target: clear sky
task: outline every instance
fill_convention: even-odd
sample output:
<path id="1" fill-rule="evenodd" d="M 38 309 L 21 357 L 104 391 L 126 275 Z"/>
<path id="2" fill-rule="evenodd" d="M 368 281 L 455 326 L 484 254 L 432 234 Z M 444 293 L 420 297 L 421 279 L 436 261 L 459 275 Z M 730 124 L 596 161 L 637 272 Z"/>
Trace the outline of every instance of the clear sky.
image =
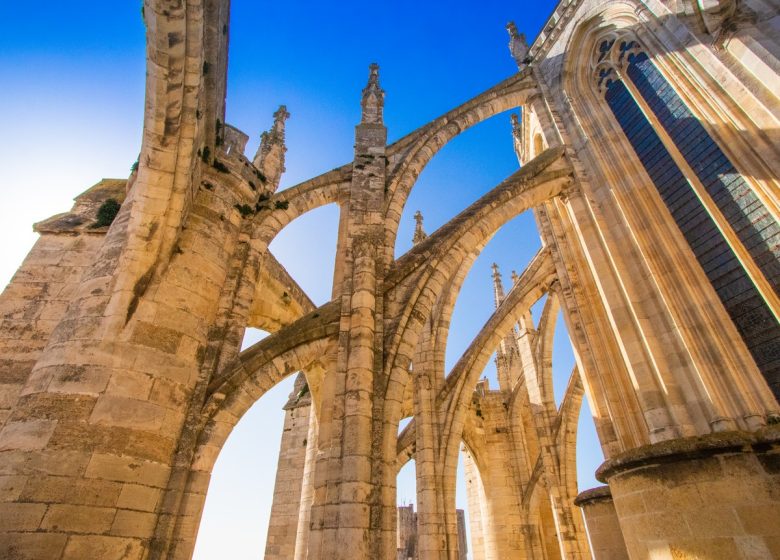
<path id="1" fill-rule="evenodd" d="M 508 52 L 505 24 L 512 19 L 531 41 L 556 4 L 550 0 L 532 2 L 463 1 L 329 2 L 309 1 L 269 2 L 233 0 L 227 108 L 227 121 L 252 136 L 246 152 L 253 156 L 261 132 L 270 126 L 274 109 L 283 102 L 289 108 L 287 170 L 282 189 L 352 160 L 354 127 L 360 116 L 359 100 L 369 63 L 377 61 L 386 95 L 385 118 L 391 142 L 510 76 L 517 69 Z M 0 187 L 4 196 L 0 212 L 0 284 L 6 284 L 36 238 L 30 224 L 71 208 L 72 198 L 104 177 L 126 177 L 138 154 L 144 103 L 144 31 L 139 2 L 4 2 L 0 38 L 0 104 L 5 110 L 0 140 Z M 255 405 L 233 432 L 215 467 L 195 558 L 262 558 L 283 415 L 280 409 L 292 387 L 290 378 Z M 395 254 L 401 254 L 411 246 L 414 210 L 422 210 L 429 234 L 518 168 L 506 113 L 465 132 L 442 150 L 424 171 L 407 205 Z M 493 311 L 490 264 L 497 261 L 509 287 L 509 271 L 523 269 L 540 245 L 531 213 L 525 213 L 501 230 L 473 266 L 457 303 L 446 355 L 450 368 Z M 325 303 L 330 296 L 338 214 L 335 207 L 325 207 L 292 223 L 271 246 L 273 252 L 316 303 Z M 578 462 L 581 490 L 596 485 L 592 472 L 603 461 L 586 405 L 580 423 Z M 574 361 L 564 327 L 556 333 L 553 363 L 559 399 Z M 399 475 L 399 503 L 415 502 L 413 467 L 408 467 Z M 457 497 L 460 507 L 466 506 L 462 480 Z M 494 379 L 494 367 L 485 372 Z"/>

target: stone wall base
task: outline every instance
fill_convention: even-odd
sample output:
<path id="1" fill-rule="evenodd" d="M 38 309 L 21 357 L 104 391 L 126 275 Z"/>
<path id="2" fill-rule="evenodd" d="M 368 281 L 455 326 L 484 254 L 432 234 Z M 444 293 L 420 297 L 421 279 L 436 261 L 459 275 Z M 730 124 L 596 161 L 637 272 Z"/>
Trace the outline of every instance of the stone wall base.
<path id="1" fill-rule="evenodd" d="M 598 470 L 596 477 L 609 484 L 629 556 L 633 560 L 751 560 L 780 558 L 780 428 L 772 426 L 757 433 L 730 432 L 660 443 L 636 449 L 605 462 Z"/>
<path id="2" fill-rule="evenodd" d="M 575 505 L 581 508 L 585 520 L 593 558 L 597 560 L 628 560 L 628 555 L 610 490 L 607 485 L 582 492 L 575 500 Z"/>

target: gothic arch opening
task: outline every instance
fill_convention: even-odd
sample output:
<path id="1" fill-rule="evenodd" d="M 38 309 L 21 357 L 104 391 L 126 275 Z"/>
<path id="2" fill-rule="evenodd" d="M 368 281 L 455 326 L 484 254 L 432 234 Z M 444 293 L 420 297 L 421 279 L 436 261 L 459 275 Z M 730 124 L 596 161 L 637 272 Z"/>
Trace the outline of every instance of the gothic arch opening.
<path id="1" fill-rule="evenodd" d="M 336 251 L 339 215 L 339 207 L 335 204 L 329 204 L 310 211 L 300 216 L 280 231 L 269 246 L 269 250 L 273 253 L 290 275 L 317 306 L 327 303 L 332 298 L 332 283 Z"/>
<path id="2" fill-rule="evenodd" d="M 497 304 L 495 293 L 495 272 L 492 265 L 497 264 L 503 291 L 508 291 L 513 286 L 513 273 L 520 274 L 542 246 L 531 211 L 521 214 L 503 226 L 489 242 L 473 262 L 464 279 L 453 308 L 446 345 L 445 361 L 448 372 L 463 353 L 496 308 Z M 495 379 L 495 369 L 492 359 L 486 367 L 485 375 Z"/>
<path id="3" fill-rule="evenodd" d="M 234 428 L 221 450 L 213 468 L 194 551 L 193 560 L 208 560 L 225 556 L 238 560 L 252 560 L 263 557 L 271 518 L 271 508 L 266 505 L 272 503 L 284 423 L 286 413 L 283 409 L 293 388 L 295 376 L 290 376 L 274 387 L 252 406 Z"/>
<path id="4" fill-rule="evenodd" d="M 423 230 L 429 234 L 447 222 L 480 196 L 518 169 L 517 158 L 512 148 L 511 129 L 508 112 L 502 112 L 483 121 L 456 136 L 442 147 L 422 170 L 409 195 L 400 220 L 395 246 L 395 257 L 399 257 L 413 246 L 416 225 L 415 214 L 419 211 L 424 219 Z"/>

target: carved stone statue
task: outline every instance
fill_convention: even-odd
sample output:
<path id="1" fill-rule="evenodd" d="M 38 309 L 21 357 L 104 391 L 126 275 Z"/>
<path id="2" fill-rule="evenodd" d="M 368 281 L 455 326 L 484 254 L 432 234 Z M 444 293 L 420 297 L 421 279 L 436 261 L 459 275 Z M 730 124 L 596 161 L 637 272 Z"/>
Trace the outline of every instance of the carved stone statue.
<path id="1" fill-rule="evenodd" d="M 518 32 L 517 25 L 513 22 L 509 22 L 506 27 L 510 37 L 509 47 L 511 55 L 517 64 L 519 70 L 521 70 L 531 62 L 531 58 L 528 56 L 529 48 L 524 34 Z"/>

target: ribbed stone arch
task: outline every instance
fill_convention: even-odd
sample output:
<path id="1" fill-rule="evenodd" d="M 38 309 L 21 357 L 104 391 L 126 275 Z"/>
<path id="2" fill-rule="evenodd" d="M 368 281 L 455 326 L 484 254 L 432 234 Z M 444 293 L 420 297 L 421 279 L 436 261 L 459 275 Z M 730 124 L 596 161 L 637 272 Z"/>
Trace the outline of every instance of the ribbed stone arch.
<path id="1" fill-rule="evenodd" d="M 322 379 L 309 379 L 309 372 L 322 369 L 332 353 L 337 324 L 333 324 L 334 313 L 326 306 L 304 318 L 292 327 L 284 328 L 243 351 L 225 376 L 213 381 L 209 388 L 209 396 L 203 407 L 192 460 L 186 471 L 184 498 L 173 515 L 173 533 L 168 539 L 172 547 L 171 558 L 189 558 L 195 540 L 213 466 L 227 438 L 249 408 L 271 389 L 287 377 L 299 371 L 305 373 L 315 402 L 316 390 Z"/>
<path id="2" fill-rule="evenodd" d="M 538 385 L 541 401 L 552 413 L 555 409 L 554 386 L 552 363 L 552 356 L 554 339 L 560 302 L 554 285 L 548 293 L 537 328 L 537 341 L 535 351 L 539 368 L 537 374 L 539 379 L 534 382 Z"/>
<path id="3" fill-rule="evenodd" d="M 522 106 L 529 97 L 538 94 L 536 83 L 530 71 L 526 70 L 513 76 L 405 137 L 388 147 L 388 157 L 391 165 L 388 180 L 389 197 L 385 205 L 386 227 L 386 245 L 392 249 L 395 245 L 397 230 L 408 197 L 421 172 L 431 160 L 448 142 L 467 129 L 499 113 Z"/>
<path id="4" fill-rule="evenodd" d="M 295 186 L 276 193 L 267 203 L 271 209 L 262 212 L 256 219 L 252 238 L 267 247 L 280 232 L 291 223 L 305 214 L 318 208 L 331 204 L 338 203 L 338 197 L 340 190 L 349 186 L 352 169 L 345 166 Z"/>
<path id="5" fill-rule="evenodd" d="M 561 459 L 560 468 L 563 475 L 563 482 L 572 496 L 576 495 L 578 490 L 577 469 L 577 456 L 578 424 L 583 402 L 584 390 L 582 379 L 579 369 L 576 365 L 572 372 L 558 412 L 558 419 L 557 430 L 555 436 Z"/>
<path id="6" fill-rule="evenodd" d="M 462 430 L 464 410 L 468 408 L 471 388 L 475 387 L 479 375 L 483 370 L 492 352 L 498 345 L 501 339 L 516 321 L 517 314 L 527 309 L 547 291 L 556 278 L 555 270 L 548 252 L 540 252 L 520 277 L 517 283 L 483 327 L 478 335 L 454 367 L 448 377 L 439 398 L 441 405 L 445 407 L 447 419 L 445 423 L 451 436 Z M 453 447 L 450 442 L 448 456 Z"/>
<path id="7" fill-rule="evenodd" d="M 477 254 L 501 226 L 522 212 L 559 194 L 569 182 L 569 169 L 561 149 L 550 149 L 476 202 L 397 261 L 389 273 L 386 286 L 388 291 L 399 290 L 401 295 L 396 295 L 395 299 L 407 302 L 398 315 L 396 334 L 387 348 L 388 359 L 385 367 L 391 378 L 388 388 L 395 393 L 384 396 L 388 402 L 401 402 L 404 383 L 402 375 L 406 375 L 412 350 L 417 342 L 423 318 L 428 316 L 438 293 L 470 254 Z M 422 276 L 414 278 L 412 285 L 404 285 L 404 281 L 412 272 L 422 269 Z"/>
<path id="8" fill-rule="evenodd" d="M 335 302 L 330 302 L 298 320 L 292 325 L 285 327 L 242 351 L 233 365 L 224 373 L 211 381 L 208 387 L 208 398 L 203 408 L 212 418 L 211 410 L 222 410 L 231 403 L 227 402 L 238 393 L 251 391 L 251 386 L 258 382 L 257 372 L 268 364 L 273 364 L 277 370 L 286 371 L 287 367 L 281 365 L 280 356 L 289 352 L 294 358 L 296 349 L 320 341 L 330 341 L 338 331 L 338 307 Z M 302 360 L 295 358 L 295 363 Z"/>

